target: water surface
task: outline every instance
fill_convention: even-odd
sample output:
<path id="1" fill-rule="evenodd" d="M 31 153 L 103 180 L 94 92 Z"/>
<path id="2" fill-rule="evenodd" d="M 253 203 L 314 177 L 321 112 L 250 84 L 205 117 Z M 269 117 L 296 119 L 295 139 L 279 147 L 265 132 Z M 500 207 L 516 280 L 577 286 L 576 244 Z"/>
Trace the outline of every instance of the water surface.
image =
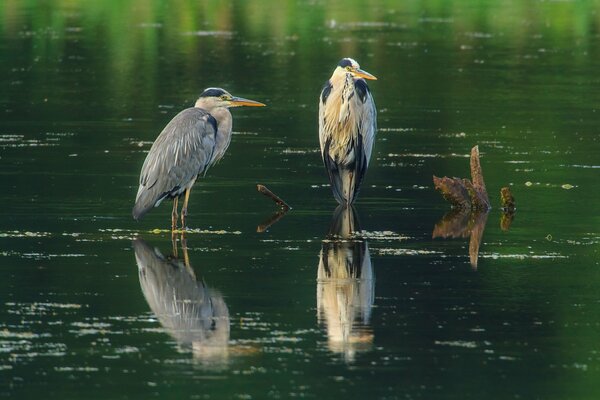
<path id="1" fill-rule="evenodd" d="M 600 18 L 598 1 L 580 2 L 359 2 L 283 1 L 270 5 L 260 2 L 24 2 L 8 0 L 0 4 L 0 197 L 0 265 L 4 278 L 0 283 L 0 396 L 20 398 L 383 398 L 596 398 L 600 390 L 600 305 L 597 290 L 600 242 L 598 196 L 600 101 Z M 129 217 L 145 152 L 165 124 L 207 86 L 221 86 L 235 94 L 268 103 L 265 109 L 234 109 L 234 136 L 228 154 L 193 190 L 186 239 L 170 240 L 170 207 L 165 204 L 137 223 Z M 316 120 L 318 92 L 339 59 L 352 56 L 380 80 L 369 83 L 379 111 L 379 132 L 368 174 L 354 211 L 339 216 L 319 157 Z M 486 216 L 443 217 L 451 207 L 433 190 L 432 175 L 468 177 L 470 148 L 479 144 L 484 175 L 494 209 Z M 294 208 L 264 232 L 256 232 L 277 212 L 274 204 L 256 191 L 256 183 L 265 184 Z M 508 185 L 517 199 L 517 212 L 508 230 L 502 228 L 498 191 Z M 475 269 L 470 242 L 480 237 Z M 339 228 L 351 223 L 361 232 L 350 236 Z"/>

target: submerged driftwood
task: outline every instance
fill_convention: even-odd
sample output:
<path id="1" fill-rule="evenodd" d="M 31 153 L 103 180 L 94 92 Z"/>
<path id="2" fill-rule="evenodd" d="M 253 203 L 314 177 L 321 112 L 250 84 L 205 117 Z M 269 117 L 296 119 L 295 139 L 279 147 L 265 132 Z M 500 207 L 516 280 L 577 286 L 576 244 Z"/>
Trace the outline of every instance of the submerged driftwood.
<path id="1" fill-rule="evenodd" d="M 452 178 L 444 177 L 440 178 L 434 175 L 433 180 L 435 189 L 439 191 L 445 199 L 451 203 L 456 209 L 471 210 L 488 211 L 491 207 L 487 191 L 485 185 L 479 157 L 479 150 L 477 145 L 471 149 L 470 165 L 471 173 L 471 180 L 464 178 Z"/>

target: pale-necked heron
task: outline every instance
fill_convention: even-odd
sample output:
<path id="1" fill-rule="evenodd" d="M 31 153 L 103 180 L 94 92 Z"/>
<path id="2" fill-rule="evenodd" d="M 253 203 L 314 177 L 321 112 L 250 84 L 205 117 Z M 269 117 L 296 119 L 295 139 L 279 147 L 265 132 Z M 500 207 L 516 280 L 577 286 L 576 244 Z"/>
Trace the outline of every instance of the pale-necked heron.
<path id="1" fill-rule="evenodd" d="M 368 72 L 361 70 L 359 64 L 351 58 L 344 58 L 339 63 L 321 93 L 319 103 L 319 136 L 322 158 L 329 177 L 334 196 L 338 203 L 344 205 L 352 204 L 356 198 L 369 163 L 377 127 L 376 120 L 376 108 L 365 79 L 375 80 L 376 78 Z"/>
<path id="2" fill-rule="evenodd" d="M 265 106 L 255 101 L 233 96 L 222 88 L 208 88 L 200 96 L 193 107 L 183 110 L 169 122 L 154 142 L 142 166 L 135 206 L 132 211 L 133 217 L 138 220 L 154 207 L 156 207 L 166 198 L 173 199 L 172 224 L 173 231 L 177 228 L 177 219 L 178 199 L 183 196 L 184 200 L 181 215 L 182 228 L 184 229 L 190 191 L 197 178 L 204 175 L 208 169 L 222 158 L 230 143 L 232 128 L 232 117 L 228 108 L 242 106 Z"/>

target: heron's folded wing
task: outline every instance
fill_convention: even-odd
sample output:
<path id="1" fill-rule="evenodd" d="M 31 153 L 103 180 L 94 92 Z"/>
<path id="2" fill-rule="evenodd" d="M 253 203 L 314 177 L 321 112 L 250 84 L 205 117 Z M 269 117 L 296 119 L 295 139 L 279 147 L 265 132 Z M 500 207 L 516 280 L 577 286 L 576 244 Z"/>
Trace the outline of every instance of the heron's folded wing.
<path id="1" fill-rule="evenodd" d="M 153 144 L 142 167 L 138 192 L 136 199 L 136 207 L 145 213 L 157 203 L 167 196 L 174 196 L 179 194 L 200 174 L 206 169 L 215 146 L 215 139 L 217 127 L 213 117 L 205 111 L 198 108 L 189 108 L 181 112 L 170 121 Z"/>

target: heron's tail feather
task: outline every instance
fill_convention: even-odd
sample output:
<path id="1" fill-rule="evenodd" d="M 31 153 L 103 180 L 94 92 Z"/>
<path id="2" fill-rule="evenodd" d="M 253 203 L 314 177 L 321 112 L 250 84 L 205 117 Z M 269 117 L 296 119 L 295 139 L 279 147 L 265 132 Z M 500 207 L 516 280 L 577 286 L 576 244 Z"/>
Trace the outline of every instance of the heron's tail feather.
<path id="1" fill-rule="evenodd" d="M 345 206 L 353 203 L 358 193 L 357 180 L 356 171 L 336 165 L 332 162 L 330 163 L 326 163 L 332 190 L 334 197 L 339 204 Z"/>
<path id="2" fill-rule="evenodd" d="M 334 175 L 334 179 L 332 179 L 332 187 L 334 195 L 339 204 L 347 206 L 353 204 L 355 197 L 355 177 L 353 171 L 343 168 L 339 168 Z"/>
<path id="3" fill-rule="evenodd" d="M 140 220 L 148 212 L 153 208 L 160 202 L 155 199 L 153 195 L 150 191 L 144 190 L 139 193 L 134 206 L 132 210 L 132 215 L 135 220 Z"/>

